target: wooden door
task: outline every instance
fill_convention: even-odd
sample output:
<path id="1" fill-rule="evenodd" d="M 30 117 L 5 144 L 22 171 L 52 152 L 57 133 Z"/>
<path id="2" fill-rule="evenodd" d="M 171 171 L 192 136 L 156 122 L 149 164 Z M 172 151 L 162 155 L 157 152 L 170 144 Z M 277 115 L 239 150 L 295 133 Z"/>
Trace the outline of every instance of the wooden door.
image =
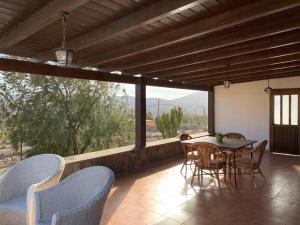
<path id="1" fill-rule="evenodd" d="M 270 95 L 270 150 L 273 152 L 289 154 L 300 155 L 300 93 L 300 89 L 273 89 Z"/>

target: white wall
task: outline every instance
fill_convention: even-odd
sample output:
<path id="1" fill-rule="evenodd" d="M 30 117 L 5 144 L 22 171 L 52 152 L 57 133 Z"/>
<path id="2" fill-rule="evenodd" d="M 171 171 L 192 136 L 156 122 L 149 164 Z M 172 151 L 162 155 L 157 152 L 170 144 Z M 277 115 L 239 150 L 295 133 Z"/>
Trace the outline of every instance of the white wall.
<path id="1" fill-rule="evenodd" d="M 263 91 L 267 85 L 267 79 L 262 81 L 257 81 L 237 84 L 233 84 L 230 89 L 225 89 L 224 86 L 215 86 L 215 131 L 224 133 L 229 132 L 238 132 L 244 134 L 249 139 L 261 140 L 265 139 L 269 140 L 269 96 Z M 270 80 L 270 85 L 273 89 L 288 88 L 300 88 L 300 76 L 296 77 L 275 79 Z"/>

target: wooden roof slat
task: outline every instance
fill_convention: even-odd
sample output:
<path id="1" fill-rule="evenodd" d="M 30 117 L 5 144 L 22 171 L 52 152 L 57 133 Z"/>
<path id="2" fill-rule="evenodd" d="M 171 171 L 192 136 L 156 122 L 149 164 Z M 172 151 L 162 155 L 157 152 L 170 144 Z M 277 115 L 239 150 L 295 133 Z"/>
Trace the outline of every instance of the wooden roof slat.
<path id="1" fill-rule="evenodd" d="M 230 79 L 230 77 L 238 76 L 246 74 L 250 74 L 265 71 L 272 71 L 283 68 L 288 68 L 298 66 L 300 66 L 300 57 L 299 59 L 300 54 L 299 53 L 294 55 L 288 56 L 285 57 L 285 60 L 276 62 L 273 63 L 272 61 L 264 63 L 259 64 L 255 67 L 252 63 L 252 66 L 233 66 L 228 69 L 226 68 L 222 68 L 214 70 L 210 70 L 210 72 L 204 73 L 206 72 L 201 73 L 200 71 L 197 76 L 191 77 L 183 75 L 181 79 L 180 80 L 174 79 L 176 81 L 180 81 L 185 80 L 183 81 L 191 80 L 192 78 L 193 82 L 196 82 L 211 79 L 216 79 L 220 78 L 225 79 L 227 78 Z"/>
<path id="2" fill-rule="evenodd" d="M 233 83 L 239 83 L 252 81 L 263 80 L 270 78 L 275 78 L 296 76 L 300 76 L 300 67 L 292 67 L 294 68 L 287 69 L 283 69 L 275 71 L 264 72 L 253 74 L 242 76 L 238 76 L 229 80 Z M 201 82 L 192 82 L 199 85 L 213 86 L 223 84 L 224 80 L 225 79 L 218 79 L 220 80 L 216 80 Z"/>
<path id="3" fill-rule="evenodd" d="M 33 34 L 50 24 L 59 19 L 60 19 L 60 11 L 72 11 L 76 9 L 84 4 L 90 0 L 54 0 L 40 10 L 36 12 L 31 16 L 12 30 L 7 34 L 0 38 L 0 51 L 5 50 L 28 37 Z"/>
<path id="4" fill-rule="evenodd" d="M 193 65 L 220 59 L 237 56 L 241 56 L 247 54 L 275 48 L 291 44 L 300 42 L 300 30 L 296 30 L 298 31 L 287 32 L 256 40 L 250 41 L 235 45 L 212 50 L 211 51 L 203 52 L 169 60 L 152 64 L 141 66 L 123 70 L 127 74 L 134 74 L 138 73 L 147 74 L 151 73 L 156 76 L 162 71 L 179 68 L 185 66 Z M 241 61 L 244 57 L 240 57 Z"/>
<path id="5" fill-rule="evenodd" d="M 277 63 L 281 60 L 289 60 L 294 57 L 300 57 L 300 55 L 296 54 L 300 52 L 300 44 L 294 44 L 296 45 L 291 45 L 268 50 L 251 53 L 244 55 L 240 55 L 227 58 L 219 59 L 213 61 L 209 61 L 197 64 L 191 66 L 187 66 L 174 69 L 172 69 L 157 73 L 146 74 L 144 75 L 151 76 L 156 76 L 158 75 L 167 78 L 173 79 L 177 79 L 183 76 L 186 77 L 192 78 L 194 74 L 205 72 L 209 70 L 226 70 L 227 65 L 230 65 L 230 69 L 249 66 L 258 66 L 262 64 Z"/>
<path id="6" fill-rule="evenodd" d="M 272 1 L 262 1 L 233 10 L 208 19 L 199 21 L 183 27 L 174 29 L 168 32 L 165 32 L 156 36 L 134 44 L 117 49 L 111 51 L 97 56 L 92 56 L 81 63 L 84 65 L 89 65 L 102 64 L 122 58 L 161 47 L 173 44 L 193 38 L 209 33 L 213 32 L 262 17 L 295 7 L 300 5 L 300 1 L 296 0 L 274 0 Z"/>
<path id="7" fill-rule="evenodd" d="M 286 32 L 291 30 L 295 30 L 300 28 L 300 14 L 296 17 L 291 18 L 289 17 L 283 18 L 279 21 L 275 21 L 269 24 L 267 23 L 262 24 L 259 26 L 251 26 L 251 29 L 247 26 L 242 29 L 234 30 L 233 32 L 220 34 L 186 42 L 187 43 L 179 45 L 171 48 L 167 47 L 146 53 L 131 57 L 126 58 L 118 61 L 109 63 L 105 63 L 106 67 L 110 69 L 126 70 L 126 69 L 135 67 L 154 63 L 177 58 L 208 51 L 213 50 L 224 47 L 262 38 Z M 290 37 L 284 37 L 288 39 Z"/>
<path id="8" fill-rule="evenodd" d="M 156 3 L 143 8 L 117 20 L 104 26 L 101 26 L 83 35 L 68 41 L 68 46 L 74 50 L 78 50 L 86 48 L 90 46 L 108 39 L 115 35 L 123 33 L 133 29 L 143 24 L 146 24 L 164 17 L 171 15 L 188 7 L 191 7 L 206 0 L 163 0 Z M 48 50 L 39 54 L 34 57 L 43 61 L 52 57 L 52 52 Z"/>

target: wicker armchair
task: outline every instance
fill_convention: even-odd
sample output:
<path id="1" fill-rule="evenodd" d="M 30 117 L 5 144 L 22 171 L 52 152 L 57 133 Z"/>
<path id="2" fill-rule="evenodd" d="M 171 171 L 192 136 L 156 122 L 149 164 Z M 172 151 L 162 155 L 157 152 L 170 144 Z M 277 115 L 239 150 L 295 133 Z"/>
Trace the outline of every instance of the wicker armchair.
<path id="1" fill-rule="evenodd" d="M 44 191 L 32 193 L 32 203 L 36 216 L 32 218 L 30 225 L 99 225 L 101 220 L 102 214 L 106 200 L 114 182 L 114 174 L 110 169 L 100 166 L 94 166 L 79 171 L 71 175 L 55 186 Z"/>
<path id="2" fill-rule="evenodd" d="M 183 164 L 180 171 L 181 173 L 185 166 L 185 178 L 187 174 L 187 166 L 191 166 L 193 164 L 195 156 L 197 153 L 195 150 L 193 153 L 193 148 L 192 150 L 191 145 L 183 144 L 181 142 L 181 146 L 184 154 L 184 159 Z M 193 138 L 191 136 L 185 133 L 184 133 L 179 136 L 180 141 L 188 140 Z"/>
<path id="3" fill-rule="evenodd" d="M 65 165 L 64 159 L 59 156 L 50 154 L 44 154 L 40 155 L 34 156 L 19 162 L 12 167 L 4 174 L 0 178 L 0 225 L 26 225 L 26 219 L 29 220 L 32 215 L 32 209 L 30 206 L 29 208 L 30 202 L 29 194 L 34 192 L 43 190 L 57 184 L 59 181 Z"/>
<path id="4" fill-rule="evenodd" d="M 197 143 L 193 144 L 193 147 L 197 152 L 198 153 L 195 159 L 195 167 L 192 178 L 191 183 L 193 183 L 193 180 L 196 175 L 198 175 L 198 183 L 200 179 L 200 175 L 202 179 L 203 174 L 208 174 L 216 178 L 218 182 L 218 185 L 220 185 L 219 175 L 219 171 L 222 170 L 224 171 L 224 179 L 226 179 L 226 162 L 223 160 L 219 160 L 218 158 L 214 159 L 213 158 L 219 150 L 215 145 L 208 143 L 200 142 L 202 143 Z M 211 171 L 208 173 L 205 171 L 207 170 Z"/>
<path id="5" fill-rule="evenodd" d="M 240 158 L 236 159 L 236 168 L 240 171 L 242 171 L 241 175 L 242 174 L 250 174 L 253 178 L 255 173 L 260 173 L 263 177 L 264 178 L 263 172 L 261 171 L 260 166 L 268 141 L 266 140 L 265 140 L 260 143 L 253 149 L 248 152 L 244 153 L 245 154 L 251 154 L 251 158 Z M 230 163 L 231 168 L 229 172 L 230 177 L 231 175 L 231 169 L 233 169 L 233 165 L 234 164 Z"/>

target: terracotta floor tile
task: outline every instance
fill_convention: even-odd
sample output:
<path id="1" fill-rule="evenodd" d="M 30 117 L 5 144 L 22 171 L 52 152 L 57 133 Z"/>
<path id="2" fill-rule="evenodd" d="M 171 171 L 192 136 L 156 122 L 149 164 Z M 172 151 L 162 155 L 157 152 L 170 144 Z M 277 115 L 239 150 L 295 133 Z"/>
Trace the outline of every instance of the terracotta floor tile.
<path id="1" fill-rule="evenodd" d="M 169 160 L 147 170 L 117 178 L 115 185 L 108 199 L 103 215 L 102 225 L 176 225 L 180 224 L 191 225 L 251 225 L 300 225 L 300 158 L 296 157 L 277 155 L 267 153 L 263 160 L 262 167 L 266 180 L 257 174 L 254 180 L 249 176 L 244 175 L 238 178 L 238 190 L 235 190 L 229 182 L 225 183 L 222 178 L 220 188 L 212 177 L 204 176 L 203 181 L 200 187 L 196 178 L 193 185 L 190 184 L 192 172 L 188 169 L 186 179 L 180 174 L 181 160 Z"/>

